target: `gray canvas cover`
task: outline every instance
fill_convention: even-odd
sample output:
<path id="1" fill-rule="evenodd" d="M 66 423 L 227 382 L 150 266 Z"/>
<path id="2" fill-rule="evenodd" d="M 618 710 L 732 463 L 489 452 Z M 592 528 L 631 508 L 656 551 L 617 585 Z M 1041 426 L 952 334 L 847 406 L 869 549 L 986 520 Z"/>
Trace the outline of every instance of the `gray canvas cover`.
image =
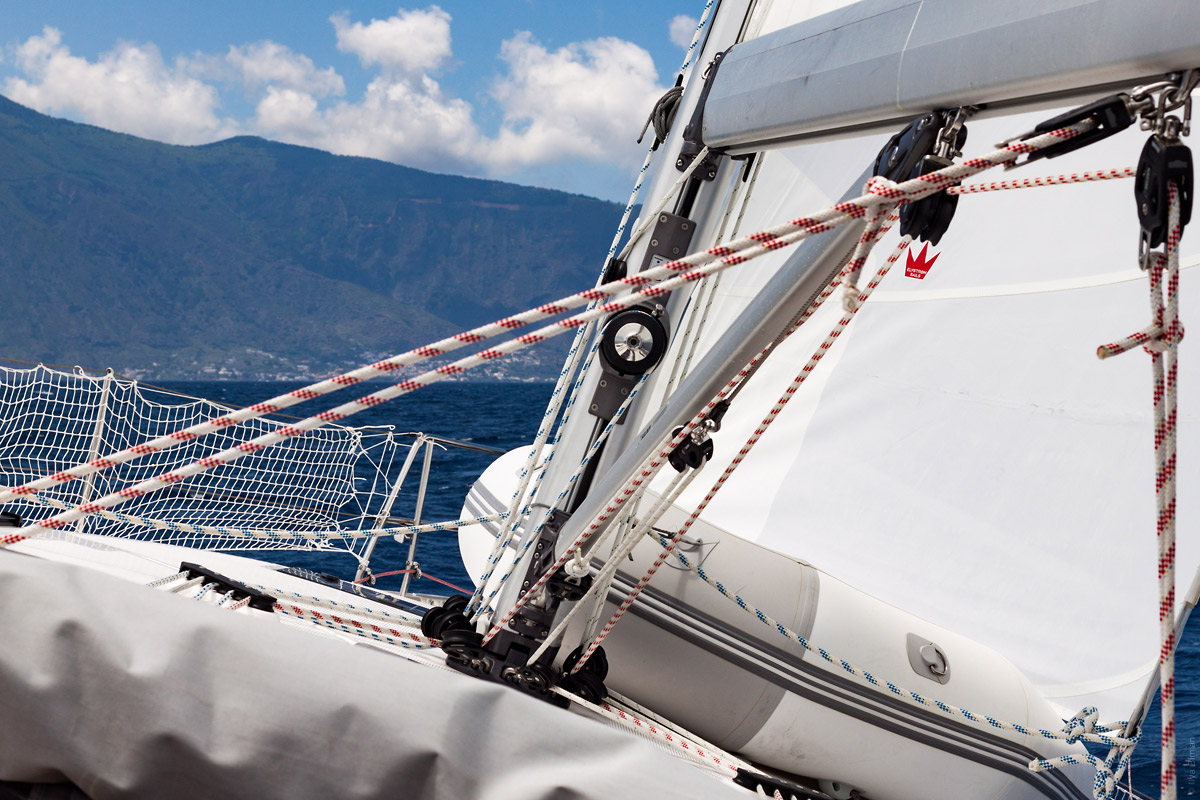
<path id="1" fill-rule="evenodd" d="M 637 737 L 489 683 L 419 665 L 381 651 L 282 625 L 266 615 L 241 615 L 84 569 L 0 550 L 0 605 L 4 646 L 0 650 L 0 781 L 73 782 L 92 798 L 384 798 L 650 798 L 743 796 L 741 792 Z"/>

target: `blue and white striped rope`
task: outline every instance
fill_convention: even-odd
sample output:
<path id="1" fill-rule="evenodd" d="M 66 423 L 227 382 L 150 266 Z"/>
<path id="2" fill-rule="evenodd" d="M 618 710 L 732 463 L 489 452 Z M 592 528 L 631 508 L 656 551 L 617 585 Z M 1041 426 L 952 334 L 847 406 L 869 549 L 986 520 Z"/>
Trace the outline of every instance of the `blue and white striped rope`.
<path id="1" fill-rule="evenodd" d="M 1112 732 L 1123 728 L 1125 723 L 1101 725 L 1096 722 L 1097 713 L 1094 708 L 1085 708 L 1068 721 L 1062 731 L 1052 731 L 1001 720 L 986 714 L 979 714 L 920 694 L 889 681 L 883 680 L 811 643 L 807 638 L 790 629 L 713 578 L 700 566 L 692 564 L 684 554 L 676 550 L 674 554 L 677 560 L 725 597 L 785 637 L 798 643 L 808 652 L 815 654 L 827 663 L 882 691 L 885 687 L 888 693 L 953 717 L 958 717 L 999 730 L 1013 731 L 1028 736 L 1073 743 L 1080 741 L 1105 745 L 1113 749 L 1103 762 L 1088 754 L 1030 761 L 1029 768 L 1036 771 L 1055 768 L 1061 764 L 1076 764 L 1086 761 L 1098 769 L 1093 795 L 1099 800 L 1112 797 L 1116 781 L 1120 776 L 1120 770 L 1106 768 L 1103 777 L 1101 767 L 1110 761 L 1123 770 L 1139 737 L 1111 736 Z M 665 536 L 655 536 L 665 549 L 668 543 Z"/>
<path id="2" fill-rule="evenodd" d="M 690 66 L 704 28 L 708 19 L 715 0 L 707 0 L 706 4 L 698 21 L 690 44 L 686 51 L 684 61 L 679 71 L 682 73 Z"/>

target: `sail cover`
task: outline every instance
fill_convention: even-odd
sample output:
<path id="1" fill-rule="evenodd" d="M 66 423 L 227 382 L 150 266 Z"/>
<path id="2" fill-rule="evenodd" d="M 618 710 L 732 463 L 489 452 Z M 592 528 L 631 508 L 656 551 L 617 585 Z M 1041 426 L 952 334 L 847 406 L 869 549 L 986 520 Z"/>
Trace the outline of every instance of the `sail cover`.
<path id="1" fill-rule="evenodd" d="M 331 635 L 315 635 L 309 624 L 284 625 L 268 615 L 244 616 L 77 566 L 50 562 L 13 552 L 0 552 L 0 605 L 5 617 L 5 646 L 0 653 L 0 781 L 72 782 L 94 800 L 114 798 L 481 798 L 738 797 L 736 789 L 646 741 L 497 685 L 412 663 L 366 645 L 352 645 Z"/>
<path id="2" fill-rule="evenodd" d="M 1151 323 L 1147 281 L 1136 265 L 1138 229 L 1131 179 L 964 196 L 948 233 L 925 257 L 937 259 L 922 278 L 906 276 L 904 261 L 897 265 L 811 378 L 706 512 L 705 520 L 793 557 L 803 559 L 872 595 L 993 647 L 1014 661 L 1050 699 L 1070 712 L 1094 703 L 1109 720 L 1125 716 L 1135 706 L 1156 663 L 1158 644 L 1151 360 L 1140 350 L 1101 362 L 1095 350 Z M 754 177 L 726 201 L 742 235 L 829 205 L 872 160 L 888 137 L 870 136 L 767 151 Z M 774 355 L 736 401 L 715 438 L 719 468 L 737 451 L 841 314 L 837 296 Z M 1181 346 L 1178 599 L 1181 604 L 1200 562 L 1195 509 L 1182 487 L 1198 485 L 1200 357 L 1194 342 Z M 712 299 L 696 348 L 702 355 L 725 331 L 788 253 L 776 253 L 709 283 Z M 992 171 L 976 181 L 1135 166 L 1147 134 L 1131 129 L 1097 145 L 1005 175 Z M 1042 112 L 969 122 L 968 155 L 979 153 L 1057 113 Z M 1200 304 L 1200 232 L 1187 231 L 1182 248 L 1183 320 Z M 677 335 L 645 407 L 656 410 L 669 392 L 666 376 L 683 371 L 690 345 Z M 761 6 L 750 33 L 789 24 L 815 10 L 805 5 L 788 13 L 777 4 Z M 698 503 L 718 472 L 694 482 L 682 506 Z M 867 270 L 877 267 L 899 239 L 895 232 L 876 251 Z M 709 305 L 704 295 L 694 295 L 688 315 Z"/>

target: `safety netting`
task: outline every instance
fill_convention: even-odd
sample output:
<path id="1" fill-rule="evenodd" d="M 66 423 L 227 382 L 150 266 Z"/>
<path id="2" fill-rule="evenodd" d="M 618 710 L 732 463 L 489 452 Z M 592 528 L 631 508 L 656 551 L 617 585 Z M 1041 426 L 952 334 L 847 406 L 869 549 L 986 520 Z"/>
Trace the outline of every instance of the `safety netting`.
<path id="1" fill-rule="evenodd" d="M 76 531 L 222 549 L 272 549 L 353 548 L 361 540 L 352 533 L 406 521 L 390 518 L 392 495 L 388 481 L 398 453 L 411 443 L 389 427 L 352 427 L 329 425 L 184 480 L 161 491 L 131 499 L 116 514 L 84 516 L 72 526 Z M 31 369 L 0 368 L 0 485 L 15 486 L 229 413 L 233 408 L 146 385 L 108 373 L 54 370 L 40 365 Z M 24 525 L 51 517 L 63 510 L 112 493 L 284 426 L 284 421 L 258 418 L 45 490 L 33 498 L 19 498 L 4 505 L 2 510 L 17 513 Z M 260 531 L 307 532 L 308 536 L 216 535 L 212 529 L 223 527 Z"/>

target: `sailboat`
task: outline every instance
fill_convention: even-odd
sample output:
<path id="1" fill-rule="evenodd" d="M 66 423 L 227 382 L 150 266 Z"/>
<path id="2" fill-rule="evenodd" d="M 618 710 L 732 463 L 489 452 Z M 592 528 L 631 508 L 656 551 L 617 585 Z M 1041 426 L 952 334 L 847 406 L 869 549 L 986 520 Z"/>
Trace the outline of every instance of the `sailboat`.
<path id="1" fill-rule="evenodd" d="M 1193 189 L 1185 138 L 1200 57 L 1200 8 L 1162 1 L 1017 4 L 1001 8 L 928 0 L 795 3 L 723 0 L 699 31 L 678 84 L 654 112 L 656 171 L 625 239 L 619 231 L 595 289 L 210 421 L 203 421 L 0 492 L 20 518 L 2 541 L 0 593 L 11 649 L 0 661 L 0 707 L 13 721 L 0 741 L 0 780 L 71 781 L 89 796 L 613 796 L 767 796 L 805 798 L 1102 798 L 1126 796 L 1127 761 L 1160 680 L 1169 717 L 1172 647 L 1200 591 L 1200 546 L 1171 487 L 1195 485 L 1195 467 L 1170 449 L 1196 436 L 1189 382 L 1200 364 L 1181 343 L 1176 301 L 1193 287 L 1200 253 L 1184 235 Z M 227 522 L 164 522 L 117 509 L 355 413 L 562 332 L 577 335 L 534 443 L 499 457 L 476 481 L 455 524 L 474 592 L 447 599 L 374 591 L 346 581 L 200 548 L 288 537 Z M 252 430 L 251 438 L 97 493 L 92 477 L 283 408 L 533 323 L 559 320 L 301 422 Z M 75 526 L 90 515 L 166 533 L 156 541 L 98 535 Z M 362 541 L 420 531 L 385 527 L 376 508 L 370 525 L 338 536 Z M 66 503 L 49 491 L 82 484 L 87 492 Z M 1162 377 L 1152 385 L 1142 345 Z M 678 759 L 625 734 L 649 737 Z M 310 544 L 329 532 L 292 533 Z"/>

